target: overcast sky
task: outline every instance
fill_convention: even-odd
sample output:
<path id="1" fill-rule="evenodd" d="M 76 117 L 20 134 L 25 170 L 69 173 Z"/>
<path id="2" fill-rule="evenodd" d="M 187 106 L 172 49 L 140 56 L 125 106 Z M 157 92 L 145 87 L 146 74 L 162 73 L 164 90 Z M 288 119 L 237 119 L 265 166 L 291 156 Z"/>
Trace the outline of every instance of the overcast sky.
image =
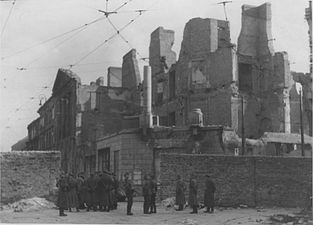
<path id="1" fill-rule="evenodd" d="M 81 59 L 116 32 L 105 18 L 88 26 L 49 41 L 48 40 L 104 16 L 97 9 L 106 10 L 106 0 L 16 0 L 12 9 L 12 1 L 0 1 L 1 33 L 1 64 L 0 97 L 1 105 L 0 112 L 1 136 L 0 151 L 10 151 L 13 144 L 27 135 L 27 126 L 30 122 L 38 117 L 37 111 L 41 97 L 51 97 L 51 90 L 58 68 L 68 68 L 71 64 L 78 64 L 71 69 L 80 76 L 83 83 L 88 83 L 103 75 L 106 81 L 107 66 L 121 66 L 123 55 L 129 51 L 131 47 L 136 48 L 142 57 L 148 57 L 149 44 L 151 32 L 160 26 L 175 31 L 175 43 L 173 48 L 178 57 L 184 27 L 187 21 L 195 17 L 225 19 L 222 5 L 218 5 L 219 0 L 108 0 L 108 11 L 113 10 L 127 2 L 119 11 L 120 13 L 110 15 L 111 22 L 119 29 L 136 17 L 139 17 L 121 32 L 128 44 L 117 35 L 80 62 Z M 308 38 L 308 26 L 304 18 L 304 11 L 308 4 L 308 0 L 272 0 L 272 27 L 275 51 L 288 51 L 292 71 L 307 72 L 309 67 L 308 62 L 309 49 Z M 227 5 L 227 12 L 230 23 L 232 42 L 236 44 L 241 27 L 241 4 L 260 5 L 266 1 L 257 0 L 235 0 Z M 148 9 L 139 16 L 137 9 Z M 139 60 L 140 68 L 147 63 L 143 60 Z"/>

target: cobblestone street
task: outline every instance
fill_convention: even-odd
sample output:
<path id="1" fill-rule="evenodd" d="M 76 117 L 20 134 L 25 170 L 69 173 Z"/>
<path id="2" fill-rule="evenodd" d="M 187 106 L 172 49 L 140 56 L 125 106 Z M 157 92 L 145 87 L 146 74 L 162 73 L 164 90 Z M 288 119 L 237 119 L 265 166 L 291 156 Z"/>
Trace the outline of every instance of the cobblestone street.
<path id="1" fill-rule="evenodd" d="M 67 217 L 59 217 L 57 209 L 50 209 L 41 211 L 25 212 L 13 212 L 8 210 L 4 210 L 0 212 L 1 223 L 69 223 L 76 224 L 80 223 L 99 224 L 187 224 L 191 225 L 196 224 L 208 224 L 212 225 L 217 224 L 229 225 L 236 224 L 285 224 L 283 223 L 276 223 L 270 220 L 270 216 L 279 214 L 295 216 L 301 209 L 284 209 L 280 208 L 266 209 L 234 208 L 217 208 L 214 214 L 209 214 L 202 212 L 205 210 L 201 209 L 197 215 L 191 214 L 188 208 L 181 212 L 178 212 L 171 208 L 167 209 L 160 205 L 157 208 L 157 214 L 144 215 L 142 211 L 142 202 L 135 202 L 133 208 L 134 216 L 127 216 L 125 212 L 126 210 L 126 203 L 120 203 L 117 210 L 109 212 L 86 212 L 86 210 L 82 210 L 79 213 L 75 212 L 70 213 L 66 211 Z M 301 224 L 313 224 L 312 221 L 307 222 L 303 219 Z M 300 223 L 291 223 L 295 225 Z"/>

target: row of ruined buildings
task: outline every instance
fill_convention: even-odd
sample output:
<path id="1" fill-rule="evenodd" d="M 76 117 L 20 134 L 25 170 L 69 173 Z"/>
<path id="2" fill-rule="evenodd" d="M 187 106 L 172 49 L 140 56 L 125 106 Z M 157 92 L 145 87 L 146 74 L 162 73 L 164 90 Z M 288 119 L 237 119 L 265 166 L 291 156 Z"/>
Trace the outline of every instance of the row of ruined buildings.
<path id="1" fill-rule="evenodd" d="M 296 82 L 301 83 L 303 88 L 303 107 L 305 156 L 311 156 L 312 148 L 312 72 L 307 74 L 291 72 L 287 52 L 274 52 L 271 25 L 271 5 L 266 3 L 257 7 L 248 5 L 242 5 L 242 25 L 237 45 L 231 43 L 229 22 L 224 20 L 195 18 L 190 20 L 185 27 L 178 60 L 172 48 L 174 41 L 174 31 L 160 27 L 151 33 L 149 52 L 149 66 L 144 66 L 144 81 L 141 77 L 134 48 L 124 56 L 122 67 L 109 67 L 105 86 L 103 76 L 88 85 L 82 84 L 79 77 L 70 70 L 62 69 L 58 70 L 50 98 L 38 109 L 39 117 L 28 125 L 27 150 L 60 150 L 62 169 L 72 173 L 84 172 L 88 174 L 106 169 L 114 172 L 120 177 L 126 172 L 131 172 L 134 181 L 140 184 L 143 173 L 154 173 L 158 178 L 160 170 L 160 153 L 182 153 L 234 155 L 238 153 L 248 155 L 263 155 L 290 156 L 300 154 L 300 124 L 299 95 L 296 89 Z M 244 134 L 246 148 L 242 148 L 242 134 Z"/>

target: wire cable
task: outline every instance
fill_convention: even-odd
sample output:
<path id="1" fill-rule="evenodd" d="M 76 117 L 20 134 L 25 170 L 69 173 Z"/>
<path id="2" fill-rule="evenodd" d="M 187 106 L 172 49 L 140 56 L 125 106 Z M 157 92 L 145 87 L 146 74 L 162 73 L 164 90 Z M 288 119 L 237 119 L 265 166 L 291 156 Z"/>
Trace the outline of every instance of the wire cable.
<path id="1" fill-rule="evenodd" d="M 69 65 L 70 69 L 71 68 L 77 65 L 78 64 L 90 55 L 96 51 L 105 44 L 107 43 L 117 35 L 119 35 L 119 33 L 125 29 L 131 24 L 140 16 L 142 15 L 140 14 L 137 16 L 129 22 L 123 26 L 120 30 L 116 30 L 118 31 L 112 35 L 107 39 L 102 42 L 98 45 L 91 51 L 86 54 L 73 64 Z"/>
<path id="2" fill-rule="evenodd" d="M 127 39 L 122 35 L 118 29 L 109 18 L 108 16 L 107 18 L 108 22 L 109 22 L 114 29 L 115 29 L 117 33 L 124 42 L 128 44 L 131 49 L 133 49 L 133 47 Z M 138 58 L 142 60 L 145 61 L 144 57 L 137 51 L 139 50 L 136 50 L 136 54 L 140 57 Z M 142 15 L 142 14 L 141 12 L 138 16 L 138 17 Z"/>
<path id="3" fill-rule="evenodd" d="M 1 40 L 2 38 L 3 35 L 8 22 L 9 18 L 10 17 L 13 10 L 13 8 L 15 4 L 16 0 L 14 0 L 12 3 L 12 5 L 10 9 L 9 13 L 3 26 L 1 33 Z"/>
<path id="4" fill-rule="evenodd" d="M 118 7 L 114 10 L 112 11 L 115 12 L 119 10 L 123 7 L 125 6 L 133 0 L 129 0 L 125 2 L 120 6 Z"/>
<path id="5" fill-rule="evenodd" d="M 87 26 L 86 26 L 82 28 L 67 38 L 59 42 L 54 46 L 50 49 L 52 50 L 63 44 L 74 37 L 75 36 L 77 35 L 84 30 L 87 29 Z M 38 57 L 27 64 L 27 65 L 23 68 L 28 69 L 30 65 L 39 60 L 45 55 L 49 52 L 47 51 L 46 51 Z"/>
<path id="6" fill-rule="evenodd" d="M 2 60 L 6 59 L 13 56 L 17 55 L 24 52 L 41 45 L 54 40 L 76 31 L 86 26 L 88 26 L 106 18 L 103 16 L 99 18 L 90 22 L 75 28 L 68 31 L 60 34 L 48 39 L 33 45 L 22 50 L 16 52 L 10 55 L 3 57 L 2 56 Z"/>
<path id="7" fill-rule="evenodd" d="M 90 55 L 96 51 L 102 46 L 108 42 L 112 39 L 118 34 L 116 33 L 112 35 L 109 38 L 102 42 L 91 51 L 87 53 L 87 54 L 82 57 L 77 61 L 73 64 L 69 65 L 70 69 L 71 68 L 77 65 L 78 64 Z"/>

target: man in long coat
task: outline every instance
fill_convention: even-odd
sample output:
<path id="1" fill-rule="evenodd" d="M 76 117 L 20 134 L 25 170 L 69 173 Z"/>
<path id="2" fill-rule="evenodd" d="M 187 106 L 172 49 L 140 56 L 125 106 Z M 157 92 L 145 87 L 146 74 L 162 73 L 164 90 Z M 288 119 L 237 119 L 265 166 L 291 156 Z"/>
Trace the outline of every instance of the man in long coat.
<path id="1" fill-rule="evenodd" d="M 125 177 L 124 182 L 124 188 L 127 200 L 127 215 L 133 215 L 133 213 L 131 211 L 132 206 L 133 202 L 133 196 L 134 190 L 132 186 L 132 182 L 129 178 L 129 173 L 127 172 L 126 174 L 125 172 L 124 179 Z"/>
<path id="2" fill-rule="evenodd" d="M 79 212 L 79 208 L 78 195 L 78 184 L 76 179 L 74 178 L 73 174 L 70 173 L 68 177 L 69 188 L 68 199 L 69 208 L 69 212 L 71 212 L 71 208 L 76 208 L 76 211 Z"/>
<path id="3" fill-rule="evenodd" d="M 80 173 L 77 178 L 78 195 L 79 207 L 81 209 L 85 209 L 86 198 L 87 192 L 87 188 L 85 184 L 85 180 L 83 174 Z"/>
<path id="4" fill-rule="evenodd" d="M 198 188 L 197 186 L 197 182 L 193 175 L 191 175 L 189 186 L 189 206 L 194 210 L 191 213 L 191 214 L 198 213 L 197 206 L 198 208 L 197 193 Z"/>
<path id="5" fill-rule="evenodd" d="M 214 212 L 214 193 L 216 190 L 215 184 L 214 183 L 210 177 L 209 175 L 206 175 L 205 187 L 204 198 L 204 204 L 207 209 L 205 212 L 212 213 Z"/>
<path id="6" fill-rule="evenodd" d="M 147 175 L 145 175 L 144 178 L 142 190 L 144 199 L 143 210 L 144 214 L 150 214 L 149 210 L 151 203 L 151 193 L 152 195 L 151 188 L 150 177 Z"/>
<path id="7" fill-rule="evenodd" d="M 106 171 L 105 170 L 102 174 L 102 178 L 101 179 L 104 186 L 104 189 L 102 201 L 103 201 L 102 203 L 104 207 L 104 211 L 109 212 L 111 207 L 111 193 L 110 193 L 112 188 L 113 180 L 110 174 Z"/>
<path id="8" fill-rule="evenodd" d="M 61 172 L 60 177 L 57 182 L 56 185 L 58 188 L 58 192 L 57 205 L 59 208 L 59 216 L 66 216 L 68 215 L 64 214 L 64 210 L 68 208 L 68 191 L 69 189 L 68 180 L 63 172 Z"/>
<path id="9" fill-rule="evenodd" d="M 88 192 L 87 205 L 87 211 L 89 211 L 92 207 L 95 212 L 97 210 L 96 199 L 96 186 L 97 182 L 95 178 L 94 174 L 91 174 L 89 178 L 88 178 L 86 183 L 87 183 Z"/>
<path id="10" fill-rule="evenodd" d="M 112 173 L 113 183 L 113 189 L 111 190 L 112 198 L 111 196 L 112 206 L 112 210 L 117 209 L 118 200 L 117 199 L 117 194 L 119 186 L 119 183 L 117 178 L 116 175 Z"/>
<path id="11" fill-rule="evenodd" d="M 99 211 L 105 211 L 106 198 L 105 188 L 105 184 L 103 180 L 103 175 L 102 173 L 98 173 L 96 180 L 96 190 L 95 188 L 97 199 L 97 204 L 99 207 Z"/>
<path id="12" fill-rule="evenodd" d="M 150 209 L 150 213 L 156 213 L 156 203 L 157 187 L 157 183 L 154 176 L 151 176 L 151 182 L 150 180 L 151 186 L 151 200 Z"/>
<path id="13" fill-rule="evenodd" d="M 179 206 L 178 211 L 182 211 L 186 201 L 185 198 L 185 194 L 186 186 L 184 182 L 182 180 L 180 175 L 177 175 L 176 190 L 176 204 Z"/>

